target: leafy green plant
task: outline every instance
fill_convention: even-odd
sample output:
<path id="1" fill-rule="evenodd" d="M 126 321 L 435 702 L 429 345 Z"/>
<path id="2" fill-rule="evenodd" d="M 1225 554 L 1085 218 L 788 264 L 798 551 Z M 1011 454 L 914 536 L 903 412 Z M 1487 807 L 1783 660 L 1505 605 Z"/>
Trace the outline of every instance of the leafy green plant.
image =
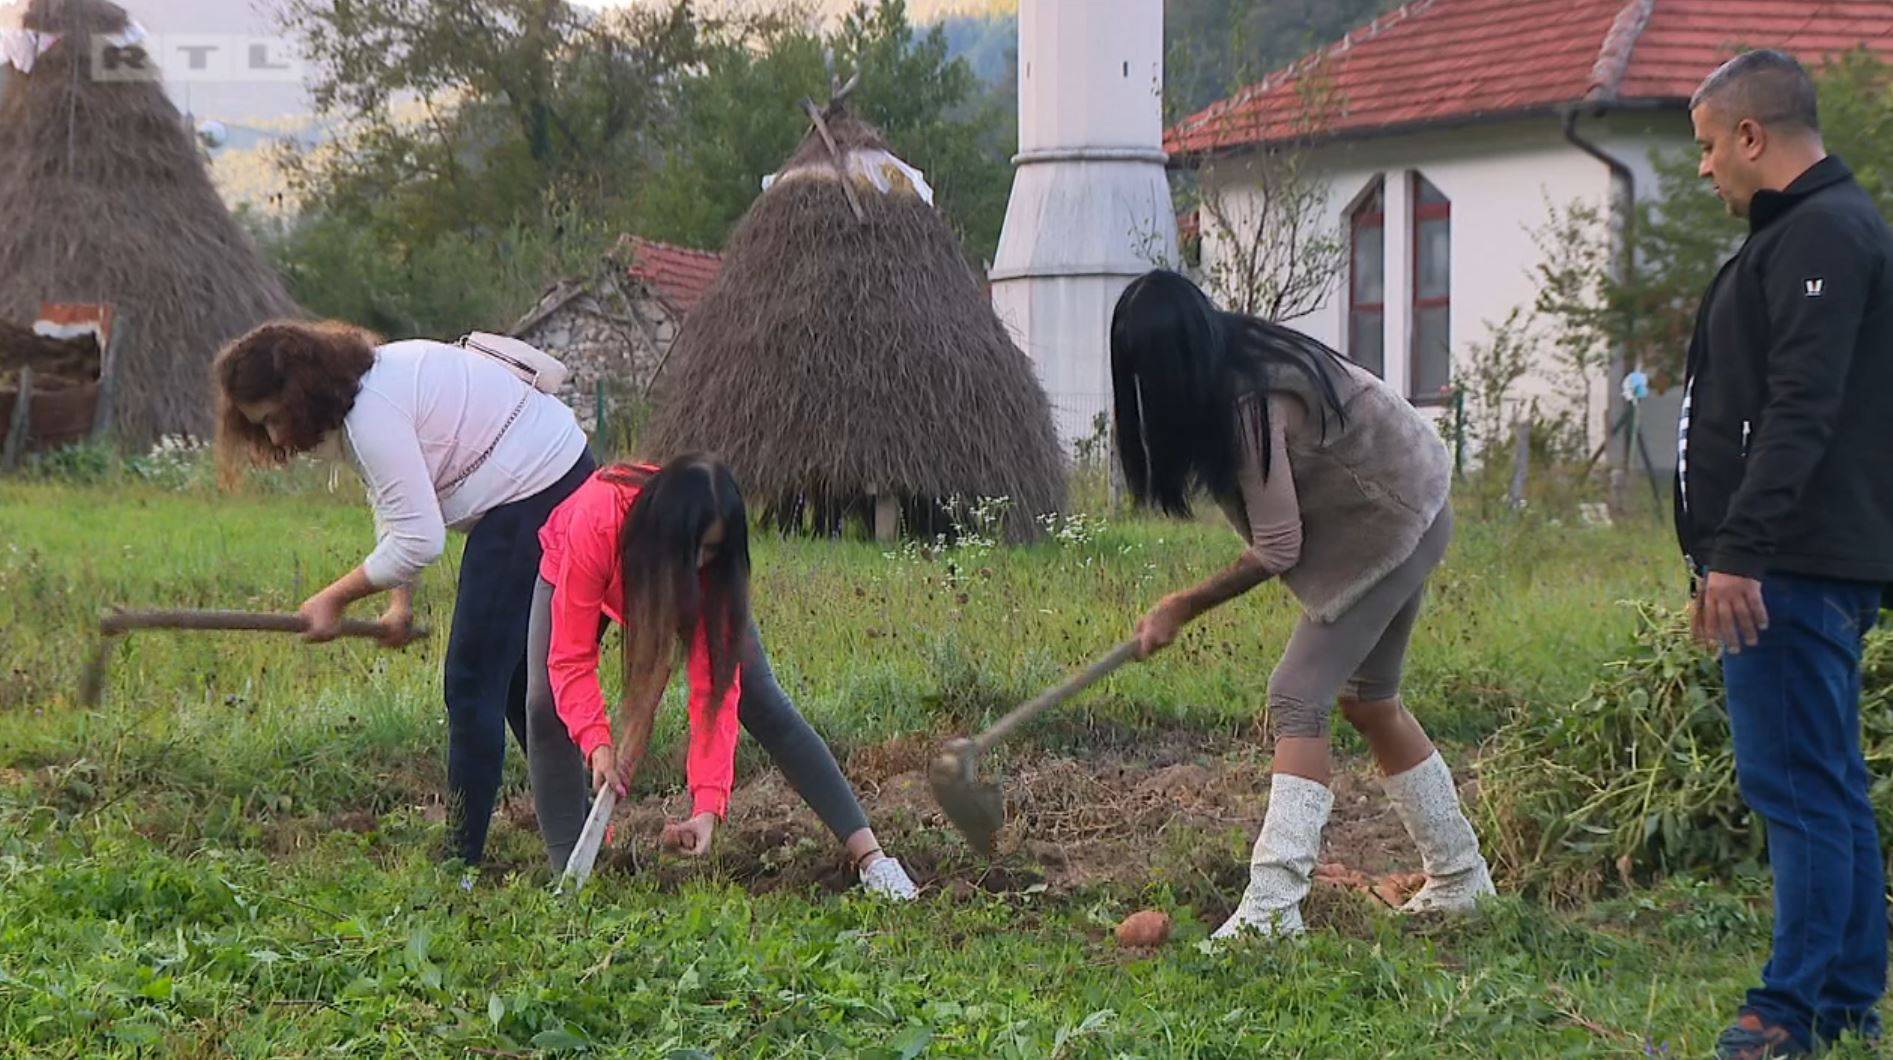
<path id="1" fill-rule="evenodd" d="M 1562 897 L 1588 896 L 1611 884 L 1655 873 L 1690 871 L 1727 877 L 1758 866 L 1764 853 L 1764 831 L 1752 821 L 1737 786 L 1721 673 L 1716 660 L 1691 642 L 1685 614 L 1642 603 L 1636 606 L 1637 627 L 1628 651 L 1582 699 L 1566 710 L 1520 710 L 1491 740 L 1480 765 L 1481 808 L 1500 869 L 1516 883 Z M 1868 762 L 1882 778 L 1893 755 L 1893 719 L 1886 708 L 1893 697 L 1893 633 L 1878 630 L 1867 638 L 1864 714 Z M 1893 822 L 1893 781 L 1881 779 L 1873 793 L 1883 829 Z"/>

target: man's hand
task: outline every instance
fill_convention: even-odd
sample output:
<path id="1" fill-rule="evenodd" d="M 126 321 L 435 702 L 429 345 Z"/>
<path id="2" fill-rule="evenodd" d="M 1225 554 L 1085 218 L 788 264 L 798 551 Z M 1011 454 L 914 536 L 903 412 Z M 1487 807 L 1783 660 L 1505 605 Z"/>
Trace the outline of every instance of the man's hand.
<path id="1" fill-rule="evenodd" d="M 1691 606 L 1692 633 L 1699 642 L 1708 647 L 1721 649 L 1731 654 L 1739 654 L 1743 647 L 1754 647 L 1769 623 L 1760 581 L 1725 573 L 1711 571 Z"/>
<path id="2" fill-rule="evenodd" d="M 298 612 L 308 624 L 301 635 L 303 640 L 312 643 L 322 643 L 334 640 L 339 635 L 344 616 L 346 604 L 329 590 L 325 589 L 311 597 L 301 605 Z"/>
<path id="3" fill-rule="evenodd" d="M 1134 631 L 1138 641 L 1138 659 L 1145 659 L 1174 642 L 1182 627 L 1191 617 L 1187 602 L 1180 596 L 1174 594 L 1166 597 L 1136 623 Z"/>
<path id="4" fill-rule="evenodd" d="M 717 819 L 713 813 L 703 812 L 695 815 L 687 820 L 667 822 L 662 831 L 660 840 L 662 848 L 691 857 L 700 857 L 708 854 Z"/>
<path id="5" fill-rule="evenodd" d="M 611 744 L 603 744 L 594 749 L 591 755 L 589 764 L 591 769 L 594 792 L 602 792 L 608 785 L 622 798 L 628 794 L 627 784 L 618 774 L 614 749 Z"/>

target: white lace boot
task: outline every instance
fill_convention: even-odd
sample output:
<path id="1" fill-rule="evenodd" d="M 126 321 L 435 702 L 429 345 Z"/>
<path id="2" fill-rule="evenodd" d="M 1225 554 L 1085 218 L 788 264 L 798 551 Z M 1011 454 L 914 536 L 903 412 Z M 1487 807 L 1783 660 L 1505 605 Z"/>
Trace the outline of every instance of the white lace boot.
<path id="1" fill-rule="evenodd" d="M 1311 878 L 1320 849 L 1321 835 L 1332 809 L 1333 795 L 1327 787 L 1304 778 L 1277 772 L 1273 778 L 1264 823 L 1254 847 L 1250 867 L 1250 881 L 1236 910 L 1211 938 L 1226 939 L 1248 930 L 1267 936 L 1299 935 L 1304 929 L 1299 904 L 1309 891 Z"/>
<path id="2" fill-rule="evenodd" d="M 1400 774 L 1382 779 L 1382 785 L 1421 855 L 1427 883 L 1400 909 L 1405 912 L 1463 912 L 1472 910 L 1479 899 L 1496 893 L 1474 830 L 1462 810 L 1450 770 L 1437 751 L 1419 765 Z"/>

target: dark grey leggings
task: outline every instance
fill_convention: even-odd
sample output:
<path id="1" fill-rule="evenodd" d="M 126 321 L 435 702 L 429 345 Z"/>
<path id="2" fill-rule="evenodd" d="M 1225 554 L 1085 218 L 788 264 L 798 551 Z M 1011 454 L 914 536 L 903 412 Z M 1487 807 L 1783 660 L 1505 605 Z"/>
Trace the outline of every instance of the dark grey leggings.
<path id="1" fill-rule="evenodd" d="M 550 862 L 555 872 L 564 868 L 589 812 L 590 771 L 555 708 L 547 666 L 551 630 L 550 607 L 553 587 L 541 577 L 535 586 L 528 630 L 526 711 L 528 758 L 535 808 Z M 869 826 L 866 816 L 828 746 L 801 715 L 777 683 L 758 634 L 752 624 L 740 670 L 739 721 L 783 773 L 791 785 L 839 840 Z"/>
<path id="2" fill-rule="evenodd" d="M 1303 615 L 1269 681 L 1268 698 L 1271 729 L 1277 738 L 1324 738 L 1329 735 L 1331 716 L 1337 697 L 1344 693 L 1350 699 L 1374 703 L 1398 696 L 1406 651 L 1422 604 L 1426 580 L 1444 556 L 1452 534 L 1451 508 L 1444 509 L 1421 538 L 1411 556 L 1382 579 L 1332 622 L 1319 622 Z"/>

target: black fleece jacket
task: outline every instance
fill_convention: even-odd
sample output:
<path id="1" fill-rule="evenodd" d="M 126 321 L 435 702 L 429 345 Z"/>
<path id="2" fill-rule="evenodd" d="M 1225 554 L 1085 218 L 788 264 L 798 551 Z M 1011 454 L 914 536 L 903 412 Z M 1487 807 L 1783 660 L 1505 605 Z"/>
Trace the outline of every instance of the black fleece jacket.
<path id="1" fill-rule="evenodd" d="M 1750 209 L 1750 234 L 1739 252 L 1724 265 L 1702 303 L 1687 357 L 1688 421 L 1675 495 L 1679 542 L 1693 566 L 1758 579 L 1776 572 L 1870 583 L 1893 584 L 1893 234 L 1843 162 L 1829 155 L 1781 191 L 1758 191 Z"/>

